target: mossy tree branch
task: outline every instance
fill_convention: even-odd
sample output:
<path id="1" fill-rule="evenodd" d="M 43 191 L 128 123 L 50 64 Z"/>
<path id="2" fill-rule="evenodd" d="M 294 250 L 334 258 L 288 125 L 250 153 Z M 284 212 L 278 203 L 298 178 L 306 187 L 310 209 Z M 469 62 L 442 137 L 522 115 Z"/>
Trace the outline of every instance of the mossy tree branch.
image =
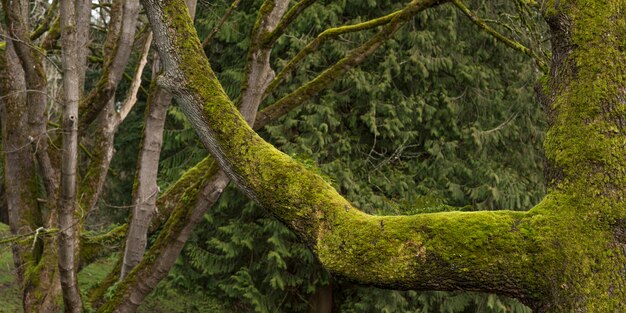
<path id="1" fill-rule="evenodd" d="M 16 53 L 20 60 L 26 79 L 26 89 L 31 91 L 27 95 L 29 104 L 27 108 L 30 127 L 29 134 L 33 140 L 34 148 L 49 199 L 52 203 L 58 187 L 58 173 L 52 164 L 48 142 L 46 109 L 47 105 L 47 79 L 43 64 L 43 54 L 30 42 L 30 27 L 28 21 L 28 2 L 13 0 L 3 0 L 3 5 L 6 15 L 9 33 L 14 43 Z"/>
<path id="2" fill-rule="evenodd" d="M 51 22 L 54 21 L 58 9 L 59 1 L 57 0 L 53 0 L 46 10 L 43 21 L 42 19 L 32 33 L 31 32 L 30 38 L 31 42 L 36 40 L 47 31 L 50 29 Z"/>
<path id="3" fill-rule="evenodd" d="M 42 195 L 38 182 L 36 160 L 30 148 L 29 127 L 27 109 L 27 96 L 22 91 L 26 89 L 26 84 L 24 73 L 12 42 L 8 41 L 0 58 L 0 91 L 5 95 L 2 99 L 2 137 L 4 173 L 3 177 L 6 190 L 7 203 L 11 233 L 18 238 L 26 238 L 43 225 L 50 227 L 50 221 L 43 221 L 41 209 L 36 199 Z M 58 275 L 56 261 L 49 262 L 51 248 L 57 249 L 51 239 L 42 240 L 39 237 L 34 246 L 32 240 L 21 241 L 12 246 L 18 281 L 23 292 L 22 298 L 24 310 L 33 311 L 43 311 L 53 308 L 59 308 L 50 299 L 59 296 L 59 290 L 50 278 Z M 53 217 L 51 222 L 55 223 L 57 218 Z M 31 275 L 36 271 L 40 275 Z"/>
<path id="4" fill-rule="evenodd" d="M 321 73 L 312 80 L 269 106 L 259 113 L 256 124 L 259 127 L 263 127 L 273 120 L 296 107 L 325 88 L 348 71 L 362 62 L 397 31 L 409 19 L 419 12 L 414 9 L 414 3 L 412 2 L 404 8 L 386 16 L 358 24 L 330 29 L 325 31 L 321 34 L 294 57 L 265 90 L 264 98 L 291 72 L 304 57 L 315 50 L 326 40 L 346 33 L 368 29 L 382 25 L 386 25 L 378 33 L 367 41 L 351 51 L 348 55 Z"/>
<path id="5" fill-rule="evenodd" d="M 365 22 L 352 25 L 347 25 L 339 27 L 330 28 L 324 31 L 309 43 L 292 58 L 287 64 L 276 76 L 268 86 L 263 97 L 264 99 L 275 90 L 283 81 L 287 75 L 294 71 L 300 62 L 310 54 L 316 51 L 327 40 L 336 38 L 344 34 L 370 29 L 389 23 L 400 11 L 396 11 L 396 12 Z"/>
<path id="6" fill-rule="evenodd" d="M 370 29 L 389 23 L 401 10 L 385 16 L 353 25 L 348 25 L 327 29 L 317 36 L 314 40 L 309 43 L 290 60 L 287 64 L 276 76 L 269 85 L 265 92 L 264 98 L 268 96 L 278 85 L 282 83 L 286 76 L 296 69 L 297 65 L 310 54 L 316 51 L 322 44 L 328 40 L 336 38 L 343 34 Z"/>

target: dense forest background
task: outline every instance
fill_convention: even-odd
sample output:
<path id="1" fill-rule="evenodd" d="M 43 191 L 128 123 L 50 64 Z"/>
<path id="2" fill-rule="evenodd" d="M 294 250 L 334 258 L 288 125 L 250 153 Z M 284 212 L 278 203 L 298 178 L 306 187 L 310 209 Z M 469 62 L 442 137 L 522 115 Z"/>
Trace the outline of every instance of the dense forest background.
<path id="1" fill-rule="evenodd" d="M 428 10 L 418 15 L 363 63 L 313 99 L 259 132 L 266 140 L 305 164 L 314 165 L 330 183 L 355 205 L 372 214 L 399 215 L 455 210 L 526 210 L 538 202 L 544 194 L 542 143 L 546 126 L 543 109 L 535 98 L 534 88 L 540 73 L 532 59 L 499 43 L 491 36 L 482 32 L 452 5 Z M 527 308 L 513 300 L 487 294 L 432 292 L 401 292 L 357 286 L 327 274 L 307 248 L 296 241 L 292 233 L 231 185 L 197 228 L 169 276 L 155 292 L 156 302 L 188 294 L 188 301 L 180 311 L 267 312 L 325 312 L 324 308 L 332 307 L 334 312 L 528 312 Z M 244 73 L 245 57 L 249 44 L 249 32 L 262 1 L 237 0 L 234 4 L 222 1 L 197 3 L 196 26 L 201 38 L 205 38 L 231 6 L 237 7 L 204 49 L 231 99 L 237 99 Z M 91 230 L 102 230 L 124 222 L 128 216 L 136 167 L 133 163 L 139 151 L 146 95 L 140 93 L 139 103 L 122 125 L 116 140 L 116 150 L 104 199 L 89 217 Z M 272 57 L 274 68 L 283 68 L 286 62 L 329 25 L 355 23 L 381 16 L 402 7 L 393 1 L 344 1 L 318 1 L 300 17 L 278 41 Z M 159 172 L 159 186 L 163 191 L 188 168 L 202 159 L 207 153 L 177 107 L 170 106 Z M 545 58 L 547 35 L 535 15 L 513 1 L 470 1 L 470 6 L 493 27 L 533 48 Z M 273 91 L 265 102 L 270 102 L 308 81 L 351 49 L 371 36 L 373 31 L 346 34 L 325 44 L 303 62 L 295 73 Z M 123 95 L 128 87 L 128 80 L 117 91 Z M 145 70 L 145 86 L 150 82 L 150 70 Z"/>

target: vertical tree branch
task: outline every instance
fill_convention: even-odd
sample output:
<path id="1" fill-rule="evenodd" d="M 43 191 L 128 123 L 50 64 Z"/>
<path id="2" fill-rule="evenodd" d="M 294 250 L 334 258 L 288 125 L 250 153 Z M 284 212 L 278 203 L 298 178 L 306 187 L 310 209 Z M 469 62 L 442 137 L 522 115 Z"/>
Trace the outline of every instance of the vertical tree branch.
<path id="1" fill-rule="evenodd" d="M 105 49 L 110 49 L 114 51 L 105 61 L 103 73 L 96 85 L 80 103 L 79 111 L 81 119 L 79 128 L 81 132 L 96 119 L 95 133 L 93 135 L 94 141 L 92 149 L 94 157 L 90 163 L 79 192 L 85 211 L 93 209 L 101 193 L 114 151 L 113 144 L 116 131 L 122 119 L 119 112 L 115 108 L 115 92 L 130 58 L 136 29 L 139 6 L 138 0 L 114 1 L 108 36 L 106 40 Z M 130 106 L 125 109 L 130 111 Z"/>
<path id="2" fill-rule="evenodd" d="M 78 108 L 82 87 L 80 56 L 85 53 L 79 30 L 89 26 L 84 24 L 88 20 L 83 16 L 79 16 L 82 12 L 76 2 L 69 0 L 61 0 L 60 6 L 63 71 L 64 76 L 63 85 L 65 103 L 62 116 L 62 126 L 63 130 L 62 141 L 61 172 L 61 198 L 59 218 L 59 256 L 58 260 L 64 303 L 67 312 L 82 312 L 82 304 L 78 290 L 75 254 L 76 255 L 78 223 L 76 217 L 76 187 L 78 147 Z"/>
<path id="3" fill-rule="evenodd" d="M 136 178 L 136 186 L 133 197 L 133 210 L 126 241 L 120 278 L 123 279 L 140 261 L 143 256 L 146 247 L 148 227 L 155 212 L 157 199 L 159 195 L 157 181 L 159 158 L 163 140 L 163 131 L 168 108 L 172 99 L 171 94 L 153 83 L 150 89 L 150 95 L 146 112 L 146 118 L 141 149 L 138 162 L 138 172 Z"/>
<path id="4" fill-rule="evenodd" d="M 288 11 L 272 29 L 268 31 L 267 35 L 263 39 L 263 45 L 269 46 L 273 45 L 276 40 L 285 32 L 288 27 L 304 10 L 317 1 L 318 0 L 301 0 Z"/>
<path id="5" fill-rule="evenodd" d="M 270 66 L 271 45 L 263 45 L 264 35 L 273 32 L 288 6 L 289 0 L 266 0 L 260 8 L 255 25 L 252 31 L 251 46 L 248 55 L 248 62 L 246 66 L 246 71 L 238 105 L 240 112 L 246 117 L 246 121 L 249 125 L 253 123 L 264 92 L 268 85 L 274 77 L 274 72 Z"/>
<path id="6" fill-rule="evenodd" d="M 106 105 L 111 105 L 114 101 L 114 96 L 127 64 L 131 53 L 137 24 L 139 9 L 139 4 L 138 0 L 123 1 L 121 26 L 118 33 L 114 31 L 109 35 L 115 44 L 112 45 L 113 52 L 105 61 L 103 73 L 95 87 L 89 93 L 81 103 L 80 107 L 81 121 L 81 128 L 90 124 L 95 120 Z M 110 28 L 117 29 L 116 23 L 110 23 Z"/>
<path id="7" fill-rule="evenodd" d="M 30 148 L 28 117 L 24 112 L 27 105 L 26 94 L 22 91 L 26 89 L 26 84 L 23 71 L 11 41 L 7 41 L 5 50 L 0 59 L 1 64 L 0 91 L 4 95 L 1 102 L 2 118 L 2 135 L 4 175 L 10 228 L 12 234 L 16 235 L 28 233 L 40 226 L 36 222 L 41 217 L 36 200 L 38 192 L 34 184 L 29 183 L 36 180 L 35 160 Z M 30 280 L 26 274 L 29 260 L 36 260 L 29 245 L 14 244 L 12 248 L 17 277 L 20 287 L 24 291 L 23 298 L 23 305 L 25 309 L 36 310 L 38 306 L 32 293 L 35 289 L 36 282 Z"/>

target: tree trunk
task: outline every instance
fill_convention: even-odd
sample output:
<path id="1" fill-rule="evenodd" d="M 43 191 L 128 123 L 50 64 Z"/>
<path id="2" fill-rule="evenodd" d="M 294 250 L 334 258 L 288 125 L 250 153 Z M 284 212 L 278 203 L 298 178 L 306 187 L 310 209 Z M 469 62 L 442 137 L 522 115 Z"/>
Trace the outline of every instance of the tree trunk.
<path id="1" fill-rule="evenodd" d="M 56 215 L 52 214 L 49 221 L 43 219 L 37 199 L 42 197 L 46 193 L 39 189 L 36 163 L 32 148 L 32 140 L 29 134 L 29 128 L 28 115 L 25 111 L 27 98 L 23 91 L 26 85 L 24 74 L 12 44 L 9 40 L 6 46 L 6 50 L 2 58 L 3 68 L 2 83 L 2 93 L 6 95 L 2 100 L 2 136 L 4 152 L 4 174 L 9 222 L 12 234 L 23 235 L 33 232 L 43 225 L 44 229 L 55 226 Z M 54 254 L 56 243 L 51 238 L 39 238 L 32 242 L 16 244 L 12 246 L 14 263 L 17 270 L 17 278 L 22 291 L 23 308 L 25 312 L 54 312 L 60 310 L 56 300 L 60 294 L 56 258 Z"/>
<path id="2" fill-rule="evenodd" d="M 82 93 L 84 72 L 80 71 L 85 67 L 81 62 L 85 48 L 84 30 L 88 28 L 89 18 L 83 15 L 90 12 L 83 10 L 85 4 L 80 1 L 60 0 L 60 17 L 63 65 L 63 92 L 65 103 L 63 110 L 62 125 L 63 130 L 62 141 L 61 170 L 61 192 L 59 210 L 59 245 L 58 262 L 65 308 L 66 312 L 82 312 L 82 305 L 77 280 L 77 266 L 78 232 L 80 228 L 76 202 L 77 182 L 78 144 L 78 111 L 79 101 Z"/>
<path id="3" fill-rule="evenodd" d="M 311 297 L 309 301 L 310 304 L 309 309 L 309 313 L 332 313 L 333 301 L 333 291 L 332 284 L 329 284 L 318 289 Z"/>

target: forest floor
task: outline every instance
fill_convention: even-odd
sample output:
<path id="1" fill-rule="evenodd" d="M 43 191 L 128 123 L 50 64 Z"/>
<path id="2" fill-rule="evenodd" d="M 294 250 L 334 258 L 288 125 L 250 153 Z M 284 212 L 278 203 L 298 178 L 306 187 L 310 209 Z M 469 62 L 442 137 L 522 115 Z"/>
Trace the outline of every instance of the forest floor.
<path id="1" fill-rule="evenodd" d="M 217 299 L 208 298 L 204 295 L 196 294 L 177 290 L 169 288 L 157 288 L 157 291 L 152 293 L 139 308 L 138 312 L 143 313 L 172 313 L 195 312 L 223 312 Z M 18 284 L 16 279 L 10 245 L 2 245 L 0 248 L 0 313 L 22 313 L 21 298 Z M 116 260 L 117 255 L 111 255 L 85 267 L 79 274 L 79 285 L 82 293 L 84 293 L 104 278 L 112 268 Z M 4 224 L 0 223 L 0 238 L 4 238 L 10 235 L 8 226 Z"/>

